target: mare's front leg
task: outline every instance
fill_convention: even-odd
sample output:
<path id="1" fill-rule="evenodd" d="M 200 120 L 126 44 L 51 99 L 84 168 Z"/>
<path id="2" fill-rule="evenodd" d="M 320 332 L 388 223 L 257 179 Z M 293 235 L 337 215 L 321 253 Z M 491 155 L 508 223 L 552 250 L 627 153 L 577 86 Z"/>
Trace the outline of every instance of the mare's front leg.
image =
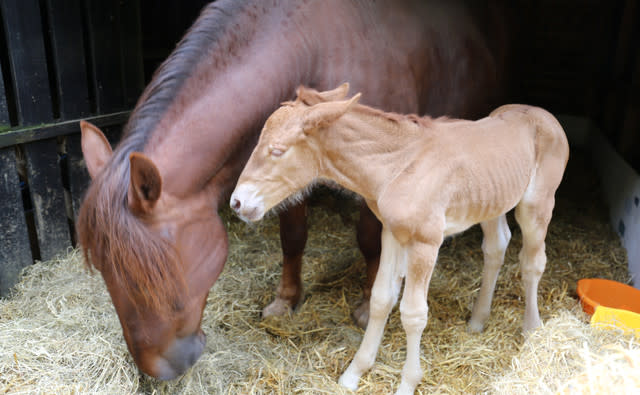
<path id="1" fill-rule="evenodd" d="M 365 259 L 367 270 L 365 283 L 363 287 L 363 298 L 360 304 L 353 312 L 353 316 L 358 326 L 362 328 L 366 328 L 369 317 L 369 313 L 371 292 L 376 276 L 380 262 L 382 225 L 363 200 L 361 207 L 359 221 L 357 227 L 357 239 L 359 247 Z"/>
<path id="2" fill-rule="evenodd" d="M 282 315 L 295 308 L 302 299 L 303 289 L 301 275 L 302 257 L 307 239 L 307 206 L 305 200 L 295 205 L 289 207 L 284 211 L 279 214 L 280 226 L 280 236 L 283 255 L 283 260 L 282 273 L 275 300 L 263 309 L 262 315 L 264 317 L 276 315 Z"/>

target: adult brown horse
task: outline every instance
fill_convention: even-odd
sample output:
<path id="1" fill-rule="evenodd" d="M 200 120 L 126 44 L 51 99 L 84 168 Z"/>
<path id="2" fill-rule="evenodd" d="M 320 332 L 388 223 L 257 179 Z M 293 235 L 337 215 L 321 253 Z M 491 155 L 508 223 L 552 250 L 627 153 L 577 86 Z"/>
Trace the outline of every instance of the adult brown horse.
<path id="1" fill-rule="evenodd" d="M 241 0 L 222 0 L 209 5 L 157 72 L 137 104 L 114 152 L 99 129 L 87 123 L 81 124 L 83 152 L 92 181 L 79 214 L 77 230 L 88 261 L 101 272 L 119 317 L 127 345 L 141 371 L 161 379 L 172 379 L 190 367 L 203 351 L 205 338 L 200 325 L 208 291 L 220 274 L 227 256 L 227 235 L 217 212 L 220 204 L 225 202 L 252 150 L 264 120 L 283 101 L 293 97 L 296 86 L 303 84 L 323 90 L 349 80 L 352 88 L 365 94 L 367 104 L 401 113 L 447 114 L 470 118 L 487 112 L 498 89 L 499 57 L 495 57 L 489 47 L 500 47 L 500 38 L 487 38 L 487 33 L 499 33 L 495 20 L 477 22 L 475 10 L 484 16 L 495 15 L 487 9 L 470 10 L 448 1 Z M 263 313 L 278 314 L 297 304 L 301 296 L 300 264 L 306 237 L 305 206 L 303 202 L 280 215 L 283 256 L 283 272 L 276 299 Z M 358 240 L 368 265 L 368 279 L 364 289 L 365 300 L 357 315 L 366 324 L 370 288 L 377 269 L 380 249 L 380 225 L 365 207 L 358 228 Z"/>

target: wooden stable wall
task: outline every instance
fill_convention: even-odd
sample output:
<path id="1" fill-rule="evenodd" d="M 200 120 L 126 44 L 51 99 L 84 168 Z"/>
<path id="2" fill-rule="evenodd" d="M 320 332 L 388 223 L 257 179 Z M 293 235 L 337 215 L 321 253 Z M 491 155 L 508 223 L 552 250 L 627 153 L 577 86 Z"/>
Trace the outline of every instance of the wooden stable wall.
<path id="1" fill-rule="evenodd" d="M 0 5 L 0 189 L 0 296 L 6 294 L 15 281 L 21 269 L 37 259 L 48 260 L 65 251 L 74 243 L 73 223 L 80 199 L 88 181 L 80 150 L 78 119 L 87 119 L 102 127 L 122 124 L 144 85 L 141 44 L 140 7 L 138 0 L 1 0 Z"/>
<path id="2" fill-rule="evenodd" d="M 157 66 L 165 59 L 208 0 L 0 0 L 0 297 L 7 294 L 22 269 L 36 260 L 49 260 L 75 244 L 74 221 L 84 192 L 89 181 L 80 149 L 79 120 L 85 119 L 101 127 L 113 144 L 119 139 L 121 129 L 144 86 Z"/>
<path id="3" fill-rule="evenodd" d="M 640 35 L 640 1 L 636 0 L 515 0 L 510 3 L 513 10 L 511 66 L 510 83 L 511 101 L 528 103 L 543 106 L 555 114 L 569 114 L 587 118 L 595 122 L 616 149 L 636 170 L 640 171 Z"/>

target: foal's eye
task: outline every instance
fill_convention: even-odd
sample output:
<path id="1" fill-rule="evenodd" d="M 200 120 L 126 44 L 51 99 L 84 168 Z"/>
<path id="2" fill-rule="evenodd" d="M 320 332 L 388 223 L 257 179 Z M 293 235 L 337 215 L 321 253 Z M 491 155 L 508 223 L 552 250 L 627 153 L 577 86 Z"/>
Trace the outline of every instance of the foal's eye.
<path id="1" fill-rule="evenodd" d="M 272 157 L 280 157 L 285 153 L 286 149 L 286 147 L 275 145 L 270 145 L 269 148 L 269 152 Z"/>

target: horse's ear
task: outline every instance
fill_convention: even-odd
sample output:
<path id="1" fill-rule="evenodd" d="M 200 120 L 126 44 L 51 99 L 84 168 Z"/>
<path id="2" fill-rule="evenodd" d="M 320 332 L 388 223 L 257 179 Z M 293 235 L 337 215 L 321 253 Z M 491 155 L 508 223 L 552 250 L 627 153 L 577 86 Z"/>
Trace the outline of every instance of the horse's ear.
<path id="1" fill-rule="evenodd" d="M 303 129 L 306 135 L 320 127 L 325 127 L 337 120 L 357 104 L 361 96 L 360 92 L 348 100 L 342 101 L 335 101 L 317 104 L 311 107 L 306 111 L 303 122 Z"/>
<path id="2" fill-rule="evenodd" d="M 162 185 L 162 180 L 158 169 L 152 161 L 142 153 L 134 152 L 129 155 L 130 165 L 130 185 L 128 199 L 131 210 L 140 213 L 150 213 L 160 196 Z"/>
<path id="3" fill-rule="evenodd" d="M 88 122 L 84 121 L 80 121 L 81 137 L 81 146 L 86 165 L 90 176 L 93 180 L 98 175 L 105 165 L 110 159 L 112 155 L 112 148 L 105 136 L 99 128 Z"/>
<path id="4" fill-rule="evenodd" d="M 340 100 L 345 98 L 349 90 L 349 83 L 345 82 L 336 88 L 332 90 L 320 92 L 314 89 L 305 87 L 306 86 L 301 85 L 297 88 L 296 92 L 298 99 L 302 101 L 308 105 L 314 105 L 322 102 Z"/>
<path id="5" fill-rule="evenodd" d="M 326 101 L 332 101 L 341 100 L 345 98 L 349 90 L 349 83 L 345 82 L 336 88 L 332 90 L 321 92 L 319 92 L 320 96 Z"/>

